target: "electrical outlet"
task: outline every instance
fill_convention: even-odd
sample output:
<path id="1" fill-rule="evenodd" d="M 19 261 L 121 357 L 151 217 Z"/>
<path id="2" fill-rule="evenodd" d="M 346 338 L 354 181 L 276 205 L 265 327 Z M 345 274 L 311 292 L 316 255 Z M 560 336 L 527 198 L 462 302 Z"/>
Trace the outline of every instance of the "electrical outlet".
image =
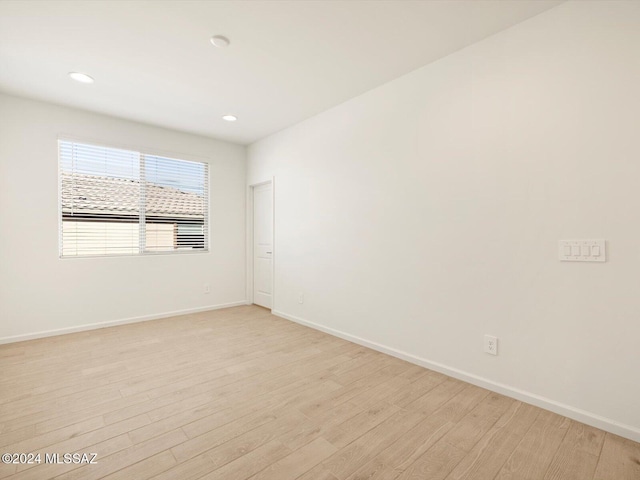
<path id="1" fill-rule="evenodd" d="M 299 304 L 303 304 L 304 302 L 304 293 L 300 293 L 299 296 Z"/>
<path id="2" fill-rule="evenodd" d="M 211 290 L 210 288 L 210 284 L 209 283 L 205 283 L 203 286 L 203 291 L 205 294 L 209 294 Z"/>
<path id="3" fill-rule="evenodd" d="M 485 335 L 484 338 L 484 352 L 493 355 L 497 355 L 498 353 L 498 338 L 494 336 L 489 335 Z"/>

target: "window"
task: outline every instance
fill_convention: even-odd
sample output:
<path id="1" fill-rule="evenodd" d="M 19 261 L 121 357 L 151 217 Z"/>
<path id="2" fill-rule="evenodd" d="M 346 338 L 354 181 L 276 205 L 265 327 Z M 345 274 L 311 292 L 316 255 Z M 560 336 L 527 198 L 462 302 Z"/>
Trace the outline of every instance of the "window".
<path id="1" fill-rule="evenodd" d="M 208 251 L 208 163 L 181 160 L 146 154 L 140 152 L 59 140 L 60 211 L 60 257 L 144 254 L 162 252 Z"/>

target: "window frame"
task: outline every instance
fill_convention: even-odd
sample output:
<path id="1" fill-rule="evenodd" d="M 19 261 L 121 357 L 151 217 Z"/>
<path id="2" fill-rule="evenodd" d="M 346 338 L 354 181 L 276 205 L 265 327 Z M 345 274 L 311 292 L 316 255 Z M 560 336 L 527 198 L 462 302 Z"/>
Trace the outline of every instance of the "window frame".
<path id="1" fill-rule="evenodd" d="M 172 152 L 154 148 L 142 147 L 93 139 L 82 138 L 70 135 L 58 135 L 56 140 L 57 170 L 56 169 L 58 187 L 57 192 L 58 238 L 58 256 L 59 260 L 78 259 L 119 258 L 188 255 L 205 255 L 211 253 L 211 171 L 212 163 L 210 158 L 196 155 Z M 206 242 L 203 249 L 178 249 L 171 251 L 147 251 L 143 249 L 135 253 L 114 253 L 86 255 L 63 255 L 63 240 L 62 175 L 60 149 L 60 142 L 68 142 L 77 143 L 99 147 L 126 150 L 137 152 L 141 157 L 145 155 L 161 157 L 171 160 L 178 160 L 202 163 L 206 164 L 206 174 L 207 190 L 205 222 L 206 226 Z"/>

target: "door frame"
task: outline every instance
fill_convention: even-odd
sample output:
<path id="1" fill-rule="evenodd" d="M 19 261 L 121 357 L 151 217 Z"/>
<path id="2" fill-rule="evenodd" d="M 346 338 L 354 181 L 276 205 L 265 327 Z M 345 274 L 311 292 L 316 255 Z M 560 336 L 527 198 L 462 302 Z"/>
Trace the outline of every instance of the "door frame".
<path id="1" fill-rule="evenodd" d="M 276 259 L 275 230 L 275 176 L 270 179 L 248 185 L 246 195 L 247 195 L 246 228 L 247 233 L 246 238 L 246 302 L 249 306 L 253 304 L 254 282 L 254 217 L 254 188 L 270 184 L 272 191 L 272 247 L 271 290 L 271 311 L 275 310 L 275 263 Z"/>

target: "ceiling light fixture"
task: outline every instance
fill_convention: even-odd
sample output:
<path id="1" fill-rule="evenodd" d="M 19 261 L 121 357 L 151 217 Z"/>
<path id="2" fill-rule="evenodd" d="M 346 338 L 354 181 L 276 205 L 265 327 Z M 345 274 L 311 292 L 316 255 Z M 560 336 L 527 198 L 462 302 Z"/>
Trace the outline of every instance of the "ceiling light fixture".
<path id="1" fill-rule="evenodd" d="M 210 38 L 210 42 L 215 46 L 219 48 L 223 48 L 228 47 L 230 43 L 229 39 L 221 35 L 215 35 Z"/>
<path id="2" fill-rule="evenodd" d="M 83 83 L 90 84 L 94 82 L 94 79 L 90 76 L 86 74 L 78 72 L 69 72 L 69 76 L 74 80 Z"/>
<path id="3" fill-rule="evenodd" d="M 237 117 L 233 115 L 231 115 L 227 114 L 229 115 L 224 115 L 223 114 L 222 119 L 229 122 L 233 122 L 237 120 Z"/>

